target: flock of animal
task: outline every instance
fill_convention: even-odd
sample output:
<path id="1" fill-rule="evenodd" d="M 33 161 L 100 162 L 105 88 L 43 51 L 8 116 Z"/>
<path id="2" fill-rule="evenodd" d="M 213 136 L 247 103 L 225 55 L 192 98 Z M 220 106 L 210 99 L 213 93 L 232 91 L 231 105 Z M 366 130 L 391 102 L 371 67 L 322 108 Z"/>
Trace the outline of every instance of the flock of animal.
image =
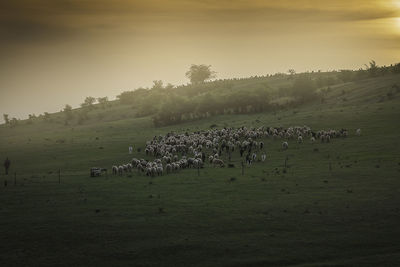
<path id="1" fill-rule="evenodd" d="M 257 152 L 261 153 L 261 161 L 266 161 L 266 156 L 265 147 L 263 141 L 256 141 L 262 138 L 271 138 L 275 140 L 284 139 L 282 143 L 282 150 L 287 150 L 289 147 L 289 141 L 294 140 L 301 144 L 307 137 L 312 144 L 318 140 L 323 143 L 329 143 L 332 138 L 347 137 L 349 131 L 345 129 L 337 130 L 322 130 L 315 132 L 308 126 L 284 128 L 282 127 L 262 127 L 249 129 L 245 127 L 216 129 L 179 134 L 171 132 L 165 135 L 154 136 L 152 140 L 146 142 L 146 146 L 145 151 L 147 156 L 153 156 L 155 160 L 149 160 L 133 158 L 131 162 L 126 164 L 112 166 L 112 171 L 114 175 L 121 175 L 132 172 L 135 168 L 140 173 L 150 176 L 160 176 L 166 173 L 170 173 L 189 168 L 203 168 L 206 162 L 215 167 L 224 167 L 225 163 L 221 158 L 224 154 L 230 160 L 232 155 L 235 151 L 239 151 L 241 157 L 245 156 L 246 160 L 246 164 L 251 165 L 257 158 Z M 361 129 L 356 129 L 356 135 L 361 135 Z"/>

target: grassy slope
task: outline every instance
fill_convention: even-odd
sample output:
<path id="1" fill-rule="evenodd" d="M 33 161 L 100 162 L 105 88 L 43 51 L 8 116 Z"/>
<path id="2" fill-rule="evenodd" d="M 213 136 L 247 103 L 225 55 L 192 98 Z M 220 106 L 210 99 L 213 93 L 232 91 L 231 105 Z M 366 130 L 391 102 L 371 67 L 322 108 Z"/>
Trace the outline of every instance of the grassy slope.
<path id="1" fill-rule="evenodd" d="M 8 180 L 8 186 L 0 188 L 0 260 L 9 265 L 115 265 L 189 265 L 207 266 L 224 265 L 369 265 L 400 264 L 399 240 L 400 202 L 400 174 L 399 133 L 400 100 L 398 95 L 389 100 L 386 95 L 392 84 L 400 82 L 400 76 L 396 75 L 335 86 L 329 94 L 325 104 L 315 104 L 274 114 L 226 115 L 165 128 L 154 128 L 149 118 L 131 119 L 95 123 L 79 126 L 39 123 L 12 128 L 0 127 L 0 160 L 7 155 L 11 158 L 13 171 L 17 172 L 18 185 L 14 187 L 11 177 L 0 176 L 0 181 Z M 127 146 L 143 147 L 144 142 L 159 133 L 210 128 L 211 123 L 221 126 L 271 126 L 308 125 L 315 129 L 348 127 L 352 135 L 346 139 L 335 139 L 329 144 L 311 144 L 307 141 L 300 146 L 291 141 L 289 151 L 281 152 L 279 141 L 266 140 L 268 155 L 267 163 L 257 163 L 240 175 L 238 154 L 233 159 L 236 169 L 214 169 L 208 166 L 197 175 L 196 170 L 186 170 L 176 174 L 151 179 L 134 173 L 132 177 L 88 178 L 88 169 L 92 166 L 105 166 L 128 161 Z M 290 168 L 283 174 L 283 163 L 287 155 Z M 62 169 L 62 184 L 59 186 L 56 172 Z M 362 128 L 362 137 L 354 137 L 355 128 Z M 231 177 L 237 178 L 234 182 L 229 182 Z"/>

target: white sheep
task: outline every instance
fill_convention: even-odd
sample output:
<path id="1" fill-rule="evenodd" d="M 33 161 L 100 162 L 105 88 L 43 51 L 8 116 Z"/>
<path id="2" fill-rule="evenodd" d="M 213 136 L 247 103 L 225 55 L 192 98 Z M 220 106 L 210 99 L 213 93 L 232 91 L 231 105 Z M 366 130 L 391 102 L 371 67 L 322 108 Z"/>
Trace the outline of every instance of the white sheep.
<path id="1" fill-rule="evenodd" d="M 264 162 L 266 159 L 266 155 L 264 152 L 261 156 L 262 161 Z"/>
<path id="2" fill-rule="evenodd" d="M 172 165 L 171 164 L 167 164 L 166 167 L 166 171 L 167 173 L 171 173 L 172 171 Z"/>
<path id="3" fill-rule="evenodd" d="M 132 172 L 133 167 L 131 163 L 128 163 L 127 166 L 127 171 Z"/>
<path id="4" fill-rule="evenodd" d="M 330 135 L 326 135 L 326 142 L 329 143 L 331 138 Z"/>
<path id="5" fill-rule="evenodd" d="M 301 135 L 299 135 L 298 138 L 298 142 L 300 145 L 303 141 L 303 139 Z"/>
<path id="6" fill-rule="evenodd" d="M 133 158 L 131 162 L 131 163 L 133 167 L 137 167 L 137 166 L 140 162 L 138 159 L 134 158 Z"/>
<path id="7" fill-rule="evenodd" d="M 282 148 L 283 150 L 287 150 L 288 148 L 288 141 L 287 143 L 286 141 L 282 143 Z"/>
<path id="8" fill-rule="evenodd" d="M 157 174 L 158 176 L 162 176 L 163 174 L 163 169 L 162 165 L 158 165 L 157 168 Z"/>
<path id="9" fill-rule="evenodd" d="M 119 166 L 118 169 L 118 173 L 119 175 L 123 175 L 124 167 L 123 166 Z"/>
<path id="10" fill-rule="evenodd" d="M 224 167 L 224 163 L 221 159 L 215 158 L 214 157 L 213 163 L 214 167 L 217 165 L 221 166 L 219 167 Z"/>
<path id="11" fill-rule="evenodd" d="M 114 165 L 113 167 L 112 165 L 112 171 L 113 175 L 117 175 L 118 173 L 118 167 Z"/>

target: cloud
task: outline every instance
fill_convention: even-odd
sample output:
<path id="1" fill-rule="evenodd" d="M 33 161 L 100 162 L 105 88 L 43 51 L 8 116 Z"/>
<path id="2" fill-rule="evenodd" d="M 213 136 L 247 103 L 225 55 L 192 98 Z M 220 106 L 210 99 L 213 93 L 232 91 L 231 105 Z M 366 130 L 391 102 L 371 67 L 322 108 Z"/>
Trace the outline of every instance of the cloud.
<path id="1" fill-rule="evenodd" d="M 141 35 L 146 36 L 153 34 L 167 35 L 171 34 L 180 35 L 185 34 L 189 36 L 196 32 L 206 34 L 263 33 L 267 32 L 274 33 L 290 31 L 290 25 L 295 25 L 297 29 L 302 26 L 304 30 L 320 29 L 325 24 L 339 24 L 396 17 L 396 10 L 382 4 L 384 0 L 300 0 L 294 1 L 284 0 L 276 1 L 254 0 L 145 0 L 15 0 L 0 2 L 0 41 L 9 43 L 52 42 L 94 35 L 109 35 L 128 34 L 137 36 Z"/>

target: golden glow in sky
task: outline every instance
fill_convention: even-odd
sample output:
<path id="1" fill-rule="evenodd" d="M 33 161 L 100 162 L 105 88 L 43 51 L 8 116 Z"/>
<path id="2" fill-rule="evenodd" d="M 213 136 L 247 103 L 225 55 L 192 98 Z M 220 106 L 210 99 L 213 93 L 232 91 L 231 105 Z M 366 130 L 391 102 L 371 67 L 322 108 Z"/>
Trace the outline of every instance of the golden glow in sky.
<path id="1" fill-rule="evenodd" d="M 397 27 L 398 31 L 400 31 L 400 17 L 396 18 L 395 19 L 395 24 Z"/>

